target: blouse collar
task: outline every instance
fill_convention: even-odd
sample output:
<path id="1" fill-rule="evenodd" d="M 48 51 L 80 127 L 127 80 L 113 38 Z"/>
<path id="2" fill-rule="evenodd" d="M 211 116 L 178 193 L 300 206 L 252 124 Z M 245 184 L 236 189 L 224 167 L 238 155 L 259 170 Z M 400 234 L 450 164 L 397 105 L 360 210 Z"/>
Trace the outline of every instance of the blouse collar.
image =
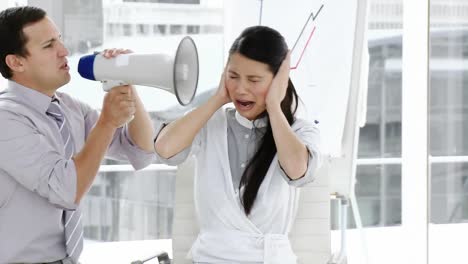
<path id="1" fill-rule="evenodd" d="M 265 127 L 267 126 L 268 118 L 267 116 L 262 117 L 258 119 L 251 121 L 239 114 L 240 113 L 236 111 L 235 113 L 235 117 L 238 123 L 243 126 L 249 129 L 256 128 L 260 128 Z"/>

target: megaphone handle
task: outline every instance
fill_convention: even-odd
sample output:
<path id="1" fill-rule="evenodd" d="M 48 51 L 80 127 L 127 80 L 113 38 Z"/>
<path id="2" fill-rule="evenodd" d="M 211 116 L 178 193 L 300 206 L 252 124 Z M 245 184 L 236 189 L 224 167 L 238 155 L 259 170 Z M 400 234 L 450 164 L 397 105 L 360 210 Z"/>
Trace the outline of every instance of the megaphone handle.
<path id="1" fill-rule="evenodd" d="M 128 85 L 129 84 L 122 81 L 114 80 L 104 80 L 103 82 L 102 80 L 103 90 L 107 92 L 111 90 L 111 89 L 115 87 L 124 85 Z"/>
<path id="2" fill-rule="evenodd" d="M 112 80 L 104 80 L 106 81 L 102 81 L 103 89 L 106 92 L 110 91 L 111 89 L 115 87 L 124 85 L 128 85 L 128 84 L 122 81 Z M 134 118 L 134 115 L 132 115 L 126 122 L 126 124 L 130 123 Z"/>

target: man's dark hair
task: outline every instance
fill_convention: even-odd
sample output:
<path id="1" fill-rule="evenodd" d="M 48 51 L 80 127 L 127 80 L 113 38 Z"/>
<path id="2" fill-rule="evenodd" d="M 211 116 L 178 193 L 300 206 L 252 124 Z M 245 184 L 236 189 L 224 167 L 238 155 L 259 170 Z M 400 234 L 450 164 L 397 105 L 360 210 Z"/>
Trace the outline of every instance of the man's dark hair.
<path id="1" fill-rule="evenodd" d="M 0 13 L 0 72 L 4 78 L 10 79 L 12 76 L 12 72 L 6 63 L 6 56 L 10 54 L 14 54 L 25 57 L 25 56 L 29 55 L 27 50 L 25 47 L 28 40 L 23 31 L 23 28 L 28 25 L 42 20 L 46 15 L 45 11 L 39 8 L 30 6 L 9 8 L 1 12 Z"/>

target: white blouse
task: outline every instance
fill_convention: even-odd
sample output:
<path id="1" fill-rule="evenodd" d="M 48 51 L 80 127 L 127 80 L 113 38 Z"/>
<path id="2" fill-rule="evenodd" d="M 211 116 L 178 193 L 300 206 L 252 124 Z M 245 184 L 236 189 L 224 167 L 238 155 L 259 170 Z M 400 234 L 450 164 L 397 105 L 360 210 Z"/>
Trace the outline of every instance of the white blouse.
<path id="1" fill-rule="evenodd" d="M 229 157 L 228 135 L 229 117 L 229 109 L 219 109 L 197 135 L 190 147 L 169 159 L 164 159 L 157 155 L 161 162 L 172 165 L 180 164 L 191 154 L 196 156 L 197 166 L 194 183 L 195 203 L 200 228 L 200 232 L 189 254 L 194 262 L 215 263 L 235 263 L 258 262 L 271 264 L 278 263 L 296 263 L 296 257 L 292 251 L 288 235 L 295 217 L 299 195 L 299 187 L 313 180 L 315 172 L 321 162 L 319 125 L 302 119 L 297 119 L 292 126 L 293 131 L 306 146 L 310 154 L 307 173 L 303 177 L 297 180 L 290 180 L 281 168 L 276 154 L 259 190 L 250 214 L 246 215 L 239 199 L 238 189 L 233 182 L 231 167 L 238 164 L 232 163 Z M 239 116 L 235 118 L 237 124 L 248 126 L 250 121 Z"/>

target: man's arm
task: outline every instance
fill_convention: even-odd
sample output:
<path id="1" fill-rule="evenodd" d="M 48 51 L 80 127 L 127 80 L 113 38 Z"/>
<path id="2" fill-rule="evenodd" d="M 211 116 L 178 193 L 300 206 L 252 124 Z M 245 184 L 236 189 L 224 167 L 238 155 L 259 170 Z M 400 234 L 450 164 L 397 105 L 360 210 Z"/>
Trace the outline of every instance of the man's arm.
<path id="1" fill-rule="evenodd" d="M 143 104 L 136 90 L 132 86 L 132 93 L 134 97 L 136 110 L 135 112 L 134 119 L 128 124 L 128 128 L 132 141 L 140 148 L 148 152 L 154 152 L 154 147 L 153 143 L 154 131 L 151 120 L 149 115 L 145 109 Z"/>
<path id="2" fill-rule="evenodd" d="M 66 209 L 75 209 L 76 176 L 76 172 L 73 160 L 68 160 L 64 158 L 62 154 L 57 151 L 47 136 L 40 133 L 31 120 L 26 117 L 26 111 L 21 111 L 21 109 L 11 107 L 12 111 L 0 110 L 0 119 L 4 127 L 9 129 L 0 129 L 0 172 L 3 177 L 11 177 L 17 182 L 25 188 L 36 193 L 58 207 Z"/>
<path id="3" fill-rule="evenodd" d="M 78 204 L 91 185 L 98 171 L 101 162 L 113 138 L 115 131 L 120 127 L 124 125 L 131 116 L 135 114 L 135 103 L 131 92 L 132 88 L 129 86 L 115 87 L 107 93 L 104 99 L 103 108 L 100 116 L 95 126 L 89 134 L 82 150 L 73 157 L 75 163 L 77 179 L 75 203 Z"/>

